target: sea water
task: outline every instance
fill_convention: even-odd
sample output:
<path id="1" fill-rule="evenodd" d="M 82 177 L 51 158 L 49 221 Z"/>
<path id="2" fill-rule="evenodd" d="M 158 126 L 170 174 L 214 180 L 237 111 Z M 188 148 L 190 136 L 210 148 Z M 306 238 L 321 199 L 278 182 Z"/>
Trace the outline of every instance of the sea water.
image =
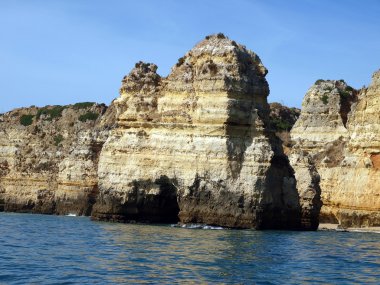
<path id="1" fill-rule="evenodd" d="M 358 233 L 321 231 L 311 232 L 235 230 L 206 227 L 195 227 L 185 228 L 168 225 L 140 225 L 94 222 L 85 217 L 54 216 L 0 213 L 0 284 L 178 284 L 363 284 L 380 284 L 380 235 L 375 233 Z"/>

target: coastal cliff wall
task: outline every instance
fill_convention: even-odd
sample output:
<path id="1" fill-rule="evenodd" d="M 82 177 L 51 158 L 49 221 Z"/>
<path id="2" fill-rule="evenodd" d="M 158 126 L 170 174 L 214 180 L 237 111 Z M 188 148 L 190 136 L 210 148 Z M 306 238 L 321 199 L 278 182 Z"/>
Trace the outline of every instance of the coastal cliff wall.
<path id="1" fill-rule="evenodd" d="M 252 228 L 285 228 L 314 229 L 318 226 L 319 194 L 313 183 L 300 184 L 311 190 L 306 196 L 300 197 L 307 190 L 297 188 L 294 171 L 282 150 L 281 143 L 269 129 L 269 107 L 267 100 L 269 89 L 265 77 L 267 71 L 255 53 L 219 34 L 207 37 L 177 62 L 168 78 L 161 78 L 156 72 L 157 67 L 153 64 L 139 63 L 123 81 L 119 97 L 114 103 L 117 113 L 118 127 L 111 132 L 100 154 L 98 171 L 99 181 L 99 196 L 93 212 L 93 219 L 120 221 L 179 221 L 183 223 L 204 223 L 231 227 Z M 315 211 L 308 211 L 312 207 Z"/>
<path id="2" fill-rule="evenodd" d="M 380 122 L 380 72 L 376 72 L 369 87 L 359 91 L 355 90 L 342 81 L 317 81 L 315 85 L 310 88 L 303 101 L 301 114 L 291 132 L 294 148 L 309 154 L 321 178 L 320 184 L 322 195 L 323 205 L 320 218 L 321 222 L 331 222 L 338 223 L 344 226 L 380 226 L 380 176 L 379 168 L 380 138 L 379 134 Z"/>
<path id="3" fill-rule="evenodd" d="M 318 226 L 318 218 L 321 205 L 320 199 L 319 176 L 307 153 L 290 149 L 288 130 L 300 112 L 294 108 L 290 110 L 274 104 L 271 112 L 267 99 L 269 88 L 265 78 L 267 70 L 257 55 L 221 34 L 208 36 L 179 60 L 168 77 L 164 78 L 157 75 L 157 65 L 140 62 L 123 79 L 119 97 L 108 107 L 92 103 L 80 103 L 73 105 L 22 108 L 0 115 L 0 210 L 32 213 L 90 215 L 97 220 L 132 222 L 161 222 L 201 223 L 239 228 L 315 230 Z"/>
<path id="4" fill-rule="evenodd" d="M 90 215 L 97 195 L 97 173 L 99 153 L 106 138 L 110 121 L 109 115 L 105 115 L 106 106 L 92 103 L 79 103 L 74 105 L 64 106 L 49 106 L 42 108 L 33 107 L 17 109 L 0 116 L 0 206 L 2 210 L 17 212 L 27 212 L 51 214 L 65 214 Z"/>

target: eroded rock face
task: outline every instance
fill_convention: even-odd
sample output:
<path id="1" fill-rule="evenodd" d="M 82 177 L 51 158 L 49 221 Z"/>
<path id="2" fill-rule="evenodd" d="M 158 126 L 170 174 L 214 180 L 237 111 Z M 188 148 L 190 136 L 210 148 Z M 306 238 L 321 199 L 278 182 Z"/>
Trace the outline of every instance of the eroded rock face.
<path id="1" fill-rule="evenodd" d="M 250 228 L 282 228 L 315 229 L 318 224 L 304 214 L 307 207 L 303 199 L 318 200 L 317 193 L 314 198 L 299 197 L 293 170 L 282 150 L 281 143 L 269 130 L 269 108 L 267 101 L 269 90 L 265 76 L 267 71 L 255 53 L 219 34 L 206 38 L 180 59 L 167 78 L 160 78 L 154 64 L 138 63 L 128 76 L 124 78 L 119 97 L 113 104 L 118 113 L 118 127 L 112 131 L 101 151 L 98 170 L 99 182 L 99 196 L 93 212 L 93 219 L 120 221 L 180 222 L 185 223 L 204 223 L 231 227 Z M 309 186 L 316 181 L 304 184 Z"/>
<path id="2" fill-rule="evenodd" d="M 376 158 L 380 150 L 379 138 L 380 118 L 380 107 L 379 100 L 380 92 L 379 71 L 373 75 L 373 80 L 370 86 L 359 93 L 340 81 L 328 81 L 320 82 L 311 88 L 305 96 L 301 115 L 291 132 L 292 139 L 296 142 L 296 147 L 310 154 L 319 174 L 320 174 L 323 205 L 320 218 L 321 222 L 336 222 L 346 226 L 375 226 L 380 225 L 380 200 L 379 196 L 380 175 Z M 335 87 L 331 91 L 328 86 Z M 327 96 L 327 104 L 323 101 Z"/>
<path id="3" fill-rule="evenodd" d="M 284 117 L 286 122 L 297 114 L 278 107 L 271 117 L 267 98 L 269 90 L 265 76 L 267 71 L 256 54 L 220 34 L 207 37 L 177 62 L 168 78 L 162 78 L 156 73 L 157 65 L 139 62 L 127 77 L 123 79 L 119 97 L 107 108 L 103 105 L 83 103 L 67 106 L 32 107 L 15 110 L 0 116 L 0 210 L 24 212 L 88 215 L 93 211 L 93 219 L 117 221 L 204 223 L 232 227 L 247 228 L 316 229 L 318 225 L 319 201 L 318 175 L 306 155 L 292 152 L 290 163 L 282 148 L 281 141 L 274 135 L 273 118 Z"/>
<path id="4" fill-rule="evenodd" d="M 270 128 L 281 141 L 285 152 L 287 155 L 290 151 L 291 145 L 292 145 L 290 135 L 290 131 L 296 122 L 300 115 L 301 111 L 300 109 L 293 107 L 290 108 L 279 103 L 274 102 L 269 104 L 270 108 L 270 113 L 269 117 L 270 123 Z"/>
<path id="5" fill-rule="evenodd" d="M 342 80 L 318 80 L 308 91 L 305 96 L 302 105 L 302 111 L 299 118 L 296 122 L 291 131 L 292 140 L 303 140 L 302 144 L 304 148 L 314 149 L 318 149 L 328 143 L 334 142 L 339 139 L 346 139 L 348 136 L 348 131 L 346 127 L 348 115 L 352 104 L 357 100 L 357 91 L 350 87 Z"/>
<path id="6" fill-rule="evenodd" d="M 105 105 L 99 105 L 92 103 L 81 103 L 76 105 L 66 106 L 49 106 L 42 108 L 35 107 L 16 109 L 1 116 L 0 129 L 0 203 L 2 210 L 17 212 L 27 212 L 51 214 L 65 214 L 90 215 L 97 193 L 97 170 L 99 153 L 107 136 L 107 129 L 111 122 L 102 118 L 106 110 Z"/>

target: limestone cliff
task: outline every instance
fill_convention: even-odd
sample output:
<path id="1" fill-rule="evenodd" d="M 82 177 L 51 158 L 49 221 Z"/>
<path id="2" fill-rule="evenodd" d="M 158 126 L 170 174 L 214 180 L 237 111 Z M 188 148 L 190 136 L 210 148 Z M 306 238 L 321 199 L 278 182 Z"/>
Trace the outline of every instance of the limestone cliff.
<path id="1" fill-rule="evenodd" d="M 353 88 L 349 86 L 342 80 L 337 81 L 333 80 L 319 80 L 307 91 L 302 104 L 302 111 L 299 118 L 292 129 L 291 134 L 293 140 L 304 140 L 303 146 L 311 149 L 323 147 L 325 144 L 333 142 L 339 139 L 347 138 L 348 132 L 346 127 L 348 115 L 352 103 L 356 101 L 357 93 Z"/>
<path id="2" fill-rule="evenodd" d="M 183 223 L 203 223 L 233 227 L 250 228 L 285 228 L 314 229 L 318 226 L 319 196 L 318 182 L 313 178 L 297 185 L 293 170 L 282 150 L 281 143 L 269 130 L 269 107 L 267 100 L 269 89 L 265 76 L 267 71 L 256 54 L 219 33 L 207 37 L 177 62 L 168 78 L 161 78 L 156 72 L 157 66 L 140 62 L 123 81 L 119 98 L 112 103 L 117 113 L 118 127 L 112 130 L 100 154 L 98 170 L 99 184 L 99 196 L 93 212 L 93 219 L 121 221 L 175 222 L 178 218 Z M 294 158 L 294 164 L 305 165 L 299 158 Z M 305 166 L 304 170 L 313 177 L 309 167 Z"/>
<path id="3" fill-rule="evenodd" d="M 320 178 L 315 165 L 312 159 L 308 153 L 302 149 L 294 146 L 290 136 L 290 131 L 300 116 L 301 110 L 293 107 L 291 108 L 275 102 L 269 104 L 270 108 L 270 113 L 269 117 L 270 123 L 270 128 L 281 141 L 285 153 L 289 158 L 290 164 L 294 171 L 297 184 L 297 188 L 300 198 L 300 205 L 302 209 L 302 215 L 303 223 L 308 225 L 312 228 L 316 227 L 319 223 L 319 214 L 322 204 L 320 194 L 321 191 L 319 186 Z"/>
<path id="4" fill-rule="evenodd" d="M 90 215 L 97 194 L 97 170 L 99 153 L 107 136 L 107 129 L 113 119 L 103 115 L 106 111 L 106 106 L 92 103 L 79 103 L 71 106 L 49 106 L 42 108 L 33 107 L 17 109 L 4 114 L 0 118 L 0 209 L 7 211 L 45 213 Z"/>
<path id="5" fill-rule="evenodd" d="M 283 108 L 273 108 L 271 115 L 267 99 L 269 88 L 265 77 L 268 72 L 257 55 L 221 34 L 207 37 L 179 60 L 168 77 L 163 78 L 158 75 L 156 65 L 141 62 L 123 79 L 119 97 L 108 107 L 92 103 L 80 103 L 73 105 L 22 108 L 0 115 L 0 210 L 38 213 L 92 215 L 94 219 L 118 221 L 202 223 L 243 228 L 317 229 L 320 206 L 319 176 L 306 153 L 287 150 L 291 162 L 284 153 L 281 142 L 275 135 L 286 124 L 292 124 L 297 112 L 293 110 L 289 113 Z"/>
<path id="6" fill-rule="evenodd" d="M 373 75 L 373 81 L 369 87 L 358 92 L 341 81 L 319 81 L 309 89 L 303 101 L 301 115 L 291 131 L 291 136 L 295 143 L 295 147 L 310 154 L 321 177 L 321 184 L 323 206 L 321 212 L 321 222 L 337 222 L 345 226 L 375 226 L 380 225 L 380 175 L 377 157 L 380 152 L 379 136 L 380 120 L 380 107 L 379 100 L 380 92 L 379 71 Z"/>

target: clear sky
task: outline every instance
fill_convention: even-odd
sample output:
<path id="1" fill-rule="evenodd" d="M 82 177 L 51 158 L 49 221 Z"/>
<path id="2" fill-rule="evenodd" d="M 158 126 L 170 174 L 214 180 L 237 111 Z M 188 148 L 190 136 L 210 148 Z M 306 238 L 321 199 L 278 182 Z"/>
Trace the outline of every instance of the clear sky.
<path id="1" fill-rule="evenodd" d="M 263 0 L 259 1 L 239 0 L 190 0 L 133 1 L 123 0 L 0 0 L 0 113 L 18 107 L 34 105 L 67 104 L 84 101 L 94 101 L 108 104 L 117 97 L 121 79 L 140 60 L 157 63 L 161 76 L 166 76 L 178 59 L 208 34 L 222 32 L 233 40 L 243 44 L 258 54 L 269 71 L 267 77 L 271 91 L 269 102 L 277 101 L 290 106 L 300 106 L 305 92 L 318 79 L 344 79 L 352 86 L 358 88 L 369 84 L 372 73 L 380 68 L 380 0 Z"/>

